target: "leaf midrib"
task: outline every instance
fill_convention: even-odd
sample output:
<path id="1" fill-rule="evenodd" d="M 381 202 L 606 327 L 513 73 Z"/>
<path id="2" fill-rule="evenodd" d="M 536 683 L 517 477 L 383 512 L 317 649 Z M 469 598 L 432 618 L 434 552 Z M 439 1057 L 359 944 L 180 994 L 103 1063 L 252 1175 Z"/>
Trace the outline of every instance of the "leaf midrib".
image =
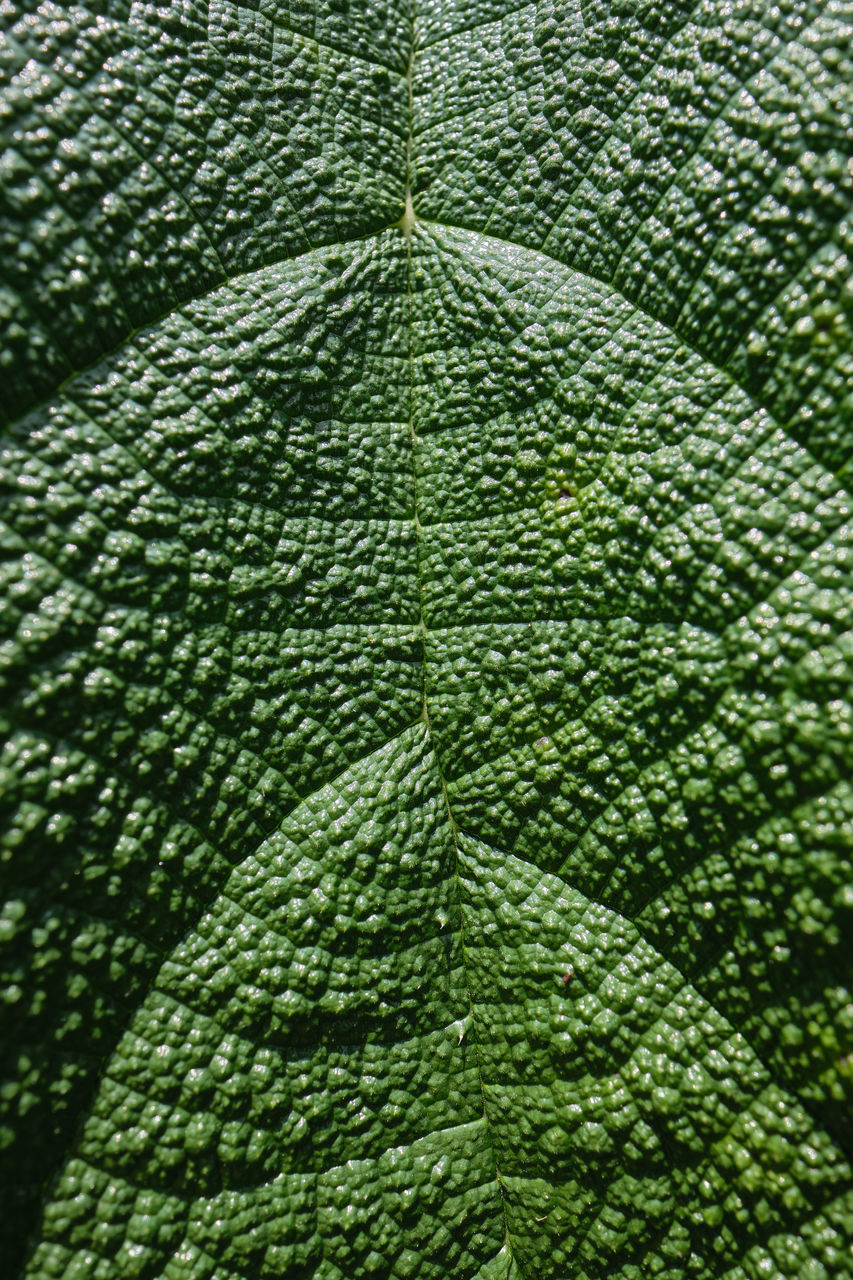
<path id="1" fill-rule="evenodd" d="M 457 825 L 453 815 L 444 774 L 431 728 L 427 691 L 428 683 L 427 668 L 428 632 L 424 612 L 424 594 L 421 553 L 422 533 L 418 510 L 417 437 L 415 427 L 414 325 L 412 277 L 412 229 L 416 221 L 411 190 L 411 156 L 414 133 L 414 112 L 413 95 L 414 67 L 417 54 L 417 19 L 413 10 L 409 58 L 406 81 L 407 93 L 406 179 L 404 213 L 399 225 L 406 239 L 407 269 L 408 361 L 409 365 L 408 414 L 411 448 L 413 519 L 415 541 L 419 618 L 419 626 L 423 648 L 423 694 L 422 717 L 430 744 L 441 789 L 454 852 L 454 880 L 459 918 L 459 930 L 462 970 L 468 1007 L 468 1021 L 473 1033 L 475 1062 L 481 1098 L 484 1130 L 493 1160 L 504 1225 L 504 1246 L 510 1256 L 514 1258 L 510 1233 L 506 1200 L 488 1115 L 477 1033 L 477 1022 L 471 989 L 463 912 L 463 895 Z M 519 1267 L 519 1280 L 525 1280 Z"/>

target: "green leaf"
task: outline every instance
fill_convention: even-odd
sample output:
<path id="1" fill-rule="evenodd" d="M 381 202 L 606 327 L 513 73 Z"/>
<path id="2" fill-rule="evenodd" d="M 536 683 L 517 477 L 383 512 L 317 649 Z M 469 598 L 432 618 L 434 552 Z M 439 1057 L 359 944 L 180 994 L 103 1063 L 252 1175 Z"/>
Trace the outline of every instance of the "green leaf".
<path id="1" fill-rule="evenodd" d="M 34 1280 L 606 1280 L 826 1280 L 853 1275 L 851 916 L 853 578 L 848 494 L 853 323 L 850 7 L 847 3 L 530 3 L 506 10 L 495 0 L 433 0 L 421 8 L 350 1 L 9 4 L 0 36 L 3 476 L 2 1045 L 3 1268 Z"/>

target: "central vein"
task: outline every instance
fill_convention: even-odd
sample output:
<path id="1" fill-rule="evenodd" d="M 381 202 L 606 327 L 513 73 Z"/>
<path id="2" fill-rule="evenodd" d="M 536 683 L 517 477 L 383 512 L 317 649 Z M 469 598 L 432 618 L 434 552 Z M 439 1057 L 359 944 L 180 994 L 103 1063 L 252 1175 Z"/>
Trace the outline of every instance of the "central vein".
<path id="1" fill-rule="evenodd" d="M 412 279 L 412 242 L 416 220 L 411 187 L 413 124 L 414 69 L 417 40 L 416 21 L 413 14 L 411 45 L 406 79 L 408 120 L 406 144 L 406 180 L 404 212 L 398 225 L 405 237 L 407 250 L 407 295 L 409 350 L 409 408 L 408 417 L 412 460 L 413 520 L 415 531 L 416 563 L 418 579 L 419 623 L 423 649 L 423 690 L 422 719 L 431 738 L 427 691 L 427 657 L 428 635 L 423 606 L 424 597 L 421 558 L 422 526 L 419 519 L 417 445 L 415 421 L 414 316 Z M 463 899 L 458 832 L 453 816 L 443 771 L 433 743 L 433 752 L 454 847 L 456 889 L 459 912 L 462 962 L 469 1011 L 465 1020 L 473 1038 L 478 1079 L 481 1092 L 484 1126 L 494 1153 L 486 1104 L 473 1004 L 469 980 L 462 906 Z M 507 1252 L 512 1252 L 509 1230 L 506 1201 L 499 1169 L 495 1158 L 495 1175 L 501 1198 Z"/>

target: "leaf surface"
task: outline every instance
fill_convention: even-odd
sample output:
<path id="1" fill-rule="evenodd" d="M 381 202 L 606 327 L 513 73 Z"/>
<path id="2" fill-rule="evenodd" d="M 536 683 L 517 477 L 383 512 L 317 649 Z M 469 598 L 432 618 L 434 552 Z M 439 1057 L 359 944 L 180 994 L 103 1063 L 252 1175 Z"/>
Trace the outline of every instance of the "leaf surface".
<path id="1" fill-rule="evenodd" d="M 846 4 L 496 4 L 214 4 L 7 7 L 2 40 L 4 305 L 4 883 L 6 1268 L 34 1278 L 549 1280 L 565 1277 L 827 1278 L 851 1274 L 850 1068 L 851 597 L 849 501 L 851 12 Z"/>

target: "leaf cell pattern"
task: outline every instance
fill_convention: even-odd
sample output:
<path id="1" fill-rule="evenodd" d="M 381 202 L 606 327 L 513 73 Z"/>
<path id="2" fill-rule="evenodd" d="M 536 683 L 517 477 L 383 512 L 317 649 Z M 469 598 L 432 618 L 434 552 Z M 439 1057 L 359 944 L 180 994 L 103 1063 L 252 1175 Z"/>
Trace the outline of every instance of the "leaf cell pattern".
<path id="1" fill-rule="evenodd" d="M 677 1278 L 825 1280 L 852 1274 L 851 1080 L 851 540 L 847 489 L 853 304 L 850 246 L 853 13 L 847 3 L 577 3 L 434 0 L 419 6 L 326 2 L 10 4 L 2 22 L 3 470 L 3 1109 L 4 1269 L 37 1280 L 243 1280 Z"/>

